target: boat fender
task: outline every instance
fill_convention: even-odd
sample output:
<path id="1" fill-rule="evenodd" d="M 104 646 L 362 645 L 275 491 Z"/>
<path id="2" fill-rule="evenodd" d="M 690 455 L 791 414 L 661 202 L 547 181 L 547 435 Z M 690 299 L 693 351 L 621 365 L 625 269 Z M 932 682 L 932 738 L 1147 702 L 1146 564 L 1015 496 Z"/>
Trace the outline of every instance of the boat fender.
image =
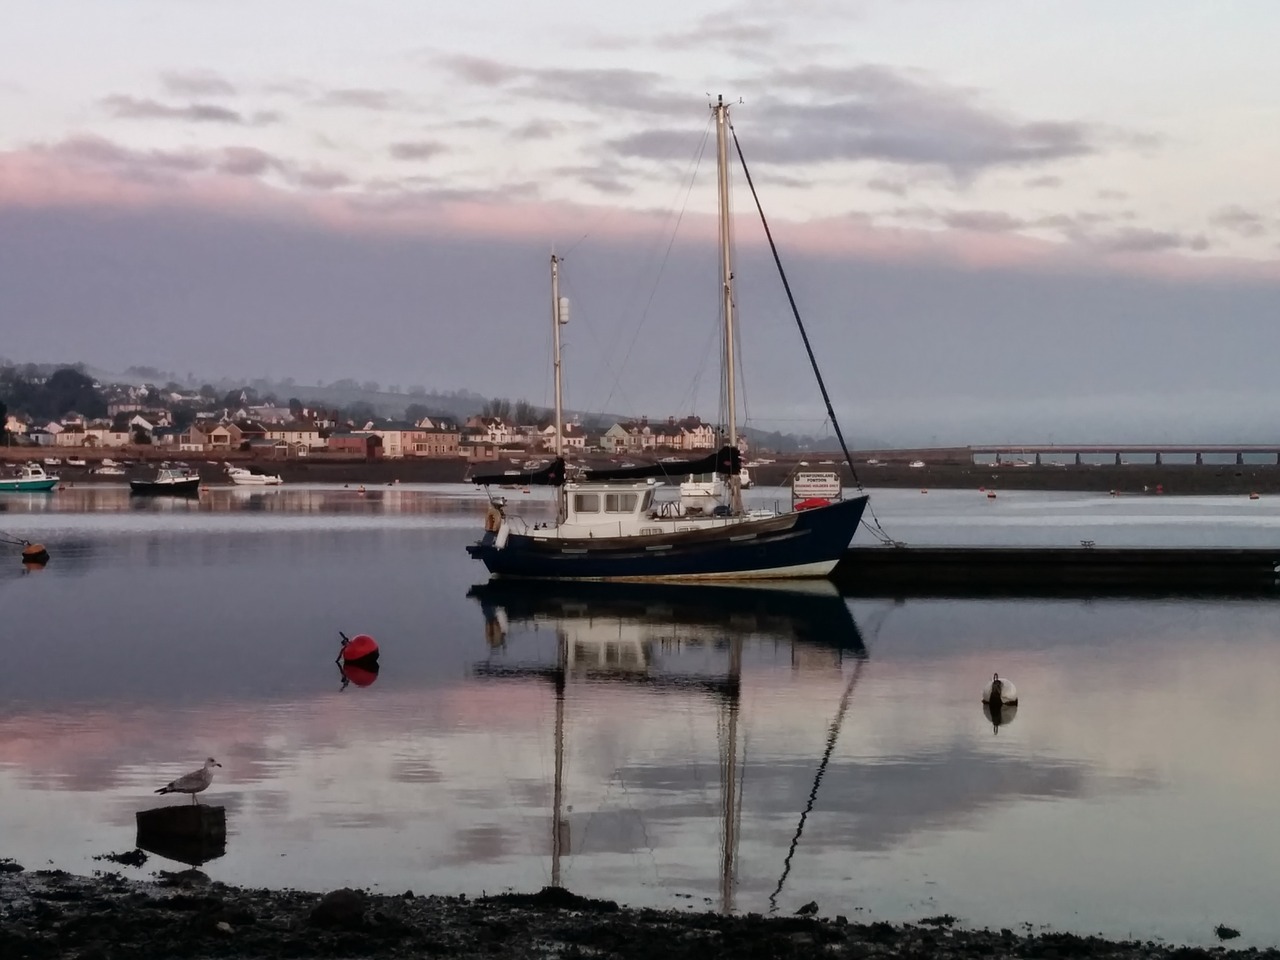
<path id="1" fill-rule="evenodd" d="M 509 537 L 510 531 L 510 526 L 504 523 L 501 526 L 496 536 L 494 544 L 495 548 L 500 550 L 504 548 Z"/>
<path id="2" fill-rule="evenodd" d="M 486 512 L 484 526 L 486 532 L 496 533 L 500 528 L 502 520 L 502 513 L 500 509 L 494 505 L 490 505 Z"/>
<path id="3" fill-rule="evenodd" d="M 828 499 L 815 497 L 802 500 L 795 504 L 794 510 L 799 511 L 829 506 L 830 502 Z"/>

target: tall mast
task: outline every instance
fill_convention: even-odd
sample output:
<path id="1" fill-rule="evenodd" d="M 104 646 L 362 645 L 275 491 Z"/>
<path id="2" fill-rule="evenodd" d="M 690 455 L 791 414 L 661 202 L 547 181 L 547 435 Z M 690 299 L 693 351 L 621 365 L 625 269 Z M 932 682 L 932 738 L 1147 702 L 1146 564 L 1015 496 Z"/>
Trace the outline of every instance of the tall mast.
<path id="1" fill-rule="evenodd" d="M 562 380 L 560 327 L 563 322 L 561 302 L 559 291 L 559 269 L 560 259 L 554 252 L 551 257 L 551 302 L 554 339 L 554 355 L 555 431 L 555 453 L 558 458 L 563 456 L 562 433 Z"/>
<path id="2" fill-rule="evenodd" d="M 736 388 L 732 286 L 733 276 L 731 257 L 731 232 L 727 144 L 729 113 L 722 95 L 713 106 L 716 124 L 718 181 L 719 237 L 721 260 L 724 337 L 723 372 L 728 421 L 728 446 L 737 449 L 736 406 Z M 735 515 L 742 512 L 740 477 L 737 471 L 733 471 L 728 479 L 731 493 L 731 508 Z"/>

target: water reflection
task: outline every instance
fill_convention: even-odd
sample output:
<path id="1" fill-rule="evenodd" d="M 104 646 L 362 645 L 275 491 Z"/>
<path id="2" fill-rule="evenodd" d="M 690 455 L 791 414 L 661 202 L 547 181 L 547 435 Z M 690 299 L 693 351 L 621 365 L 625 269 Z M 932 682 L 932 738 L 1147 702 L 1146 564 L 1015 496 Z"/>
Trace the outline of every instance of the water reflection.
<path id="1" fill-rule="evenodd" d="M 743 641 L 767 639 L 792 645 L 793 650 L 809 645 L 833 653 L 837 664 L 845 656 L 865 661 L 867 650 L 847 605 L 829 582 L 770 587 L 586 583 L 530 583 L 495 580 L 472 588 L 468 594 L 481 602 L 490 657 L 474 665 L 475 676 L 486 679 L 540 679 L 549 683 L 555 702 L 555 754 L 550 836 L 551 884 L 562 886 L 562 858 L 571 845 L 571 825 L 564 812 L 565 706 L 576 684 L 624 683 L 658 692 L 677 690 L 711 697 L 718 709 L 719 823 L 719 909 L 725 913 L 734 911 L 746 757 L 739 729 L 742 707 Z M 508 633 L 516 623 L 551 626 L 557 638 L 554 662 L 540 663 L 509 659 Z M 807 815 L 811 811 L 840 726 L 862 666 L 860 661 L 846 688 L 790 851 L 798 844 Z M 722 655 L 711 668 L 696 672 L 671 668 L 661 658 L 708 646 Z"/>

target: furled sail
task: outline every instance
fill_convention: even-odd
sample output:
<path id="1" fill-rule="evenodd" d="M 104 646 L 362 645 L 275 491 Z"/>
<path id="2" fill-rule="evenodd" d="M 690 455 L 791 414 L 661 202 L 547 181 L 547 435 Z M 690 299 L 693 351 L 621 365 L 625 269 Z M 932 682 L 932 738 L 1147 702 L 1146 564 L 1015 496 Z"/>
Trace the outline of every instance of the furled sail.
<path id="1" fill-rule="evenodd" d="M 584 470 L 582 481 L 638 480 L 650 478 L 681 479 L 690 474 L 704 474 L 717 473 L 727 476 L 737 474 L 741 467 L 741 456 L 737 447 L 725 446 L 715 453 L 697 460 L 667 461 L 630 467 Z"/>
<path id="2" fill-rule="evenodd" d="M 540 485 L 561 486 L 565 483 L 566 464 L 563 458 L 556 458 L 545 468 L 535 471 L 520 473 L 516 472 L 476 475 L 471 477 L 471 482 L 479 485 L 500 484 L 525 486 Z"/>

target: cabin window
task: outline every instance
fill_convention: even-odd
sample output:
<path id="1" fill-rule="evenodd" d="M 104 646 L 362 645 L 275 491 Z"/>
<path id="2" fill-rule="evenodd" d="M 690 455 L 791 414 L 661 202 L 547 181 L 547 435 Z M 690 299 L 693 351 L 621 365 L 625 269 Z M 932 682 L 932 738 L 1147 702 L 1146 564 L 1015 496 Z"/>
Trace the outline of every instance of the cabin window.
<path id="1" fill-rule="evenodd" d="M 600 511 L 599 500 L 599 494 L 589 493 L 591 494 L 580 493 L 574 495 L 574 509 L 576 513 L 596 513 Z"/>
<path id="2" fill-rule="evenodd" d="M 635 509 L 638 498 L 636 493 L 622 493 L 614 494 L 605 494 L 605 512 L 612 513 L 632 513 Z"/>

